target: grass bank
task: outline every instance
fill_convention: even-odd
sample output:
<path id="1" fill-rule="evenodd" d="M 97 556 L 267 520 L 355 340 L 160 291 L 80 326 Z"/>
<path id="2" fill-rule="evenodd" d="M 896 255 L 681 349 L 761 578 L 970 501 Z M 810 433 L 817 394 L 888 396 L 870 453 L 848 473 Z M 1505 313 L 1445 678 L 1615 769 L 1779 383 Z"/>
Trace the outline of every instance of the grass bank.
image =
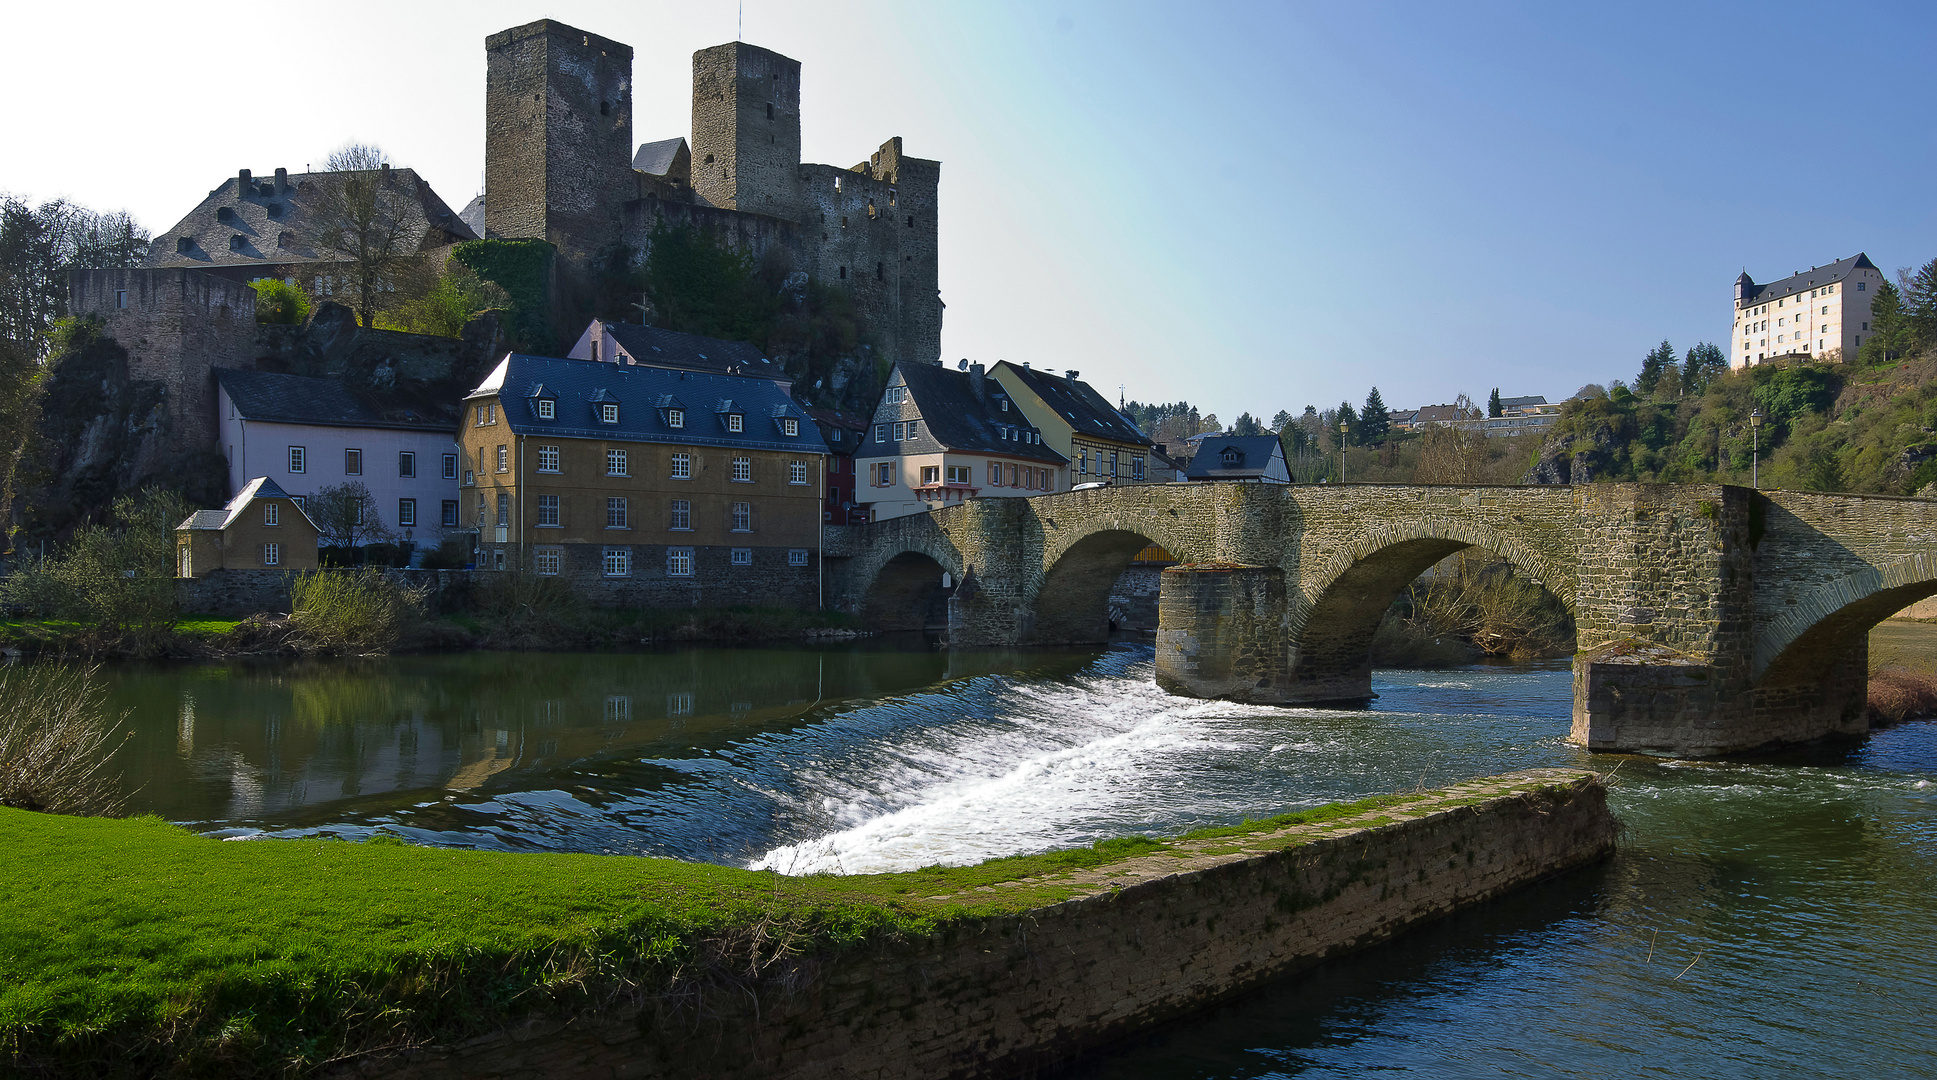
<path id="1" fill-rule="evenodd" d="M 1379 824 L 1477 800 L 1435 790 L 1320 808 L 1167 841 L 1132 836 L 1074 850 L 894 874 L 798 878 L 661 859 L 559 854 L 513 854 L 410 847 L 396 840 L 216 842 L 155 819 L 76 819 L 0 809 L 0 1062 L 18 1071 L 90 1075 L 282 1076 L 363 1052 L 462 1038 L 527 1016 L 568 1013 L 629 1000 L 675 1013 L 706 992 L 742 986 L 774 963 L 1053 904 L 1098 889 L 1097 880 L 1138 864 L 1232 850 L 1293 848 L 1332 830 Z"/>

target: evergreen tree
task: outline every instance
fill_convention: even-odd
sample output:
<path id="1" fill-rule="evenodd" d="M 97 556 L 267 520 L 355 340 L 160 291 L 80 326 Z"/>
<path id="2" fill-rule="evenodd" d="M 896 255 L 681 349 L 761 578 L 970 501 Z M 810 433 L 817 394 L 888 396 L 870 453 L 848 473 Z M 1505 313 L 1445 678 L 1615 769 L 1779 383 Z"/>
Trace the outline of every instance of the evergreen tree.
<path id="1" fill-rule="evenodd" d="M 1682 372 L 1682 390 L 1684 395 L 1693 397 L 1702 394 L 1714 379 L 1726 373 L 1728 369 L 1728 361 L 1723 351 L 1713 343 L 1703 342 L 1688 349 Z"/>
<path id="2" fill-rule="evenodd" d="M 1912 335 L 1902 293 L 1892 283 L 1885 281 L 1878 289 L 1871 302 L 1871 330 L 1860 347 L 1859 358 L 1865 364 L 1879 365 L 1893 361 L 1908 351 Z"/>
<path id="3" fill-rule="evenodd" d="M 1904 351 L 1909 352 L 1937 343 L 1937 258 L 1927 263 L 1907 282 L 1901 297 L 1909 339 L 1904 342 Z"/>
<path id="4" fill-rule="evenodd" d="M 1258 421 L 1247 411 L 1240 414 L 1231 429 L 1231 434 L 1235 436 L 1254 436 L 1260 434 L 1262 430 Z"/>
<path id="5" fill-rule="evenodd" d="M 1491 390 L 1487 408 L 1487 414 L 1489 418 L 1499 418 L 1503 416 L 1503 407 L 1501 403 L 1499 388 L 1495 387 Z"/>
<path id="6" fill-rule="evenodd" d="M 1644 358 L 1642 367 L 1633 384 L 1633 390 L 1636 395 L 1644 399 L 1652 397 L 1660 383 L 1663 373 L 1667 368 L 1675 365 L 1677 360 L 1675 351 L 1670 343 L 1664 340 Z"/>
<path id="7" fill-rule="evenodd" d="M 1357 433 L 1357 441 L 1362 445 L 1375 445 L 1384 441 L 1389 432 L 1389 424 L 1388 411 L 1377 387 L 1375 385 L 1370 391 L 1360 414 L 1360 429 Z"/>
<path id="8" fill-rule="evenodd" d="M 1359 445 L 1361 441 L 1361 433 L 1360 418 L 1349 402 L 1341 402 L 1331 422 L 1331 427 L 1335 435 L 1339 426 L 1343 424 L 1347 426 L 1347 441 L 1349 445 Z"/>
<path id="9" fill-rule="evenodd" d="M 1281 409 L 1273 418 L 1271 422 L 1271 430 L 1278 432 L 1283 432 L 1292 427 L 1294 419 L 1288 411 Z"/>

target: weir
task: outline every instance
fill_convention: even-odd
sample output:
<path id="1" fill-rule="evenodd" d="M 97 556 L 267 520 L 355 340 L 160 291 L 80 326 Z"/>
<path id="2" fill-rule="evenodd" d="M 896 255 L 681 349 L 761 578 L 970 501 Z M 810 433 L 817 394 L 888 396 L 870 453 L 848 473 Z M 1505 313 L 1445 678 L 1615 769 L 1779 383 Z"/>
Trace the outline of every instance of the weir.
<path id="1" fill-rule="evenodd" d="M 1272 704 L 1353 703 L 1371 698 L 1370 642 L 1397 593 L 1438 560 L 1468 547 L 1495 552 L 1557 597 L 1575 618 L 1578 640 L 1571 739 L 1591 750 L 1703 756 L 1864 732 L 1868 629 L 1911 602 L 1937 593 L 1937 501 L 1881 496 L 1755 491 L 1731 485 L 1633 485 L 1478 487 L 1197 483 L 1093 490 L 1025 499 L 989 499 L 865 526 L 830 529 L 826 551 L 832 604 L 892 628 L 879 613 L 908 610 L 906 567 L 915 561 L 977 584 L 947 604 L 952 645 L 1085 643 L 1106 640 L 1108 587 L 1144 544 L 1159 544 L 1182 560 L 1162 575 L 1155 680 L 1171 694 Z"/>

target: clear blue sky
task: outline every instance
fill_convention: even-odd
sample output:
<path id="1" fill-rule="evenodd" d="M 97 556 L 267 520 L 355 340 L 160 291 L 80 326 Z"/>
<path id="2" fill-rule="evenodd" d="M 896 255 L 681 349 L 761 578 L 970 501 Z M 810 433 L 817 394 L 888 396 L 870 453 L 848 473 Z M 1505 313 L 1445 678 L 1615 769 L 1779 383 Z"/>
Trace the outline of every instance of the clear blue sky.
<path id="1" fill-rule="evenodd" d="M 911 154 L 941 159 L 943 356 L 1076 369 L 1111 397 L 1189 401 L 1222 417 L 1361 401 L 1375 383 L 1391 406 L 1443 403 L 1460 392 L 1565 396 L 1585 382 L 1631 376 L 1655 342 L 1725 341 L 1732 281 L 1741 268 L 1763 281 L 1864 250 L 1886 271 L 1937 257 L 1937 154 L 1932 153 L 1937 4 L 1565 4 L 787 3 L 747 0 L 745 39 L 802 60 L 806 159 L 847 166 L 898 134 Z M 0 190 L 130 210 L 150 230 L 165 230 L 235 169 L 303 168 L 350 138 L 377 142 L 458 206 L 476 192 L 482 171 L 484 36 L 545 15 L 634 45 L 636 138 L 689 134 L 690 53 L 735 37 L 735 3 L 415 3 L 38 5 L 9 14 L 10 61 L 0 72 Z"/>

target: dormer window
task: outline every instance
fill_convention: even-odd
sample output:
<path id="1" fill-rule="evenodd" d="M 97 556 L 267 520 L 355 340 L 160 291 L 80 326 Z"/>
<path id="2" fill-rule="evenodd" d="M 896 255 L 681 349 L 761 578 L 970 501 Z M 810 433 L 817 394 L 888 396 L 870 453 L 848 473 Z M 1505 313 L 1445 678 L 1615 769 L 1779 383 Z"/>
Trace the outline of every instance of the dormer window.
<path id="1" fill-rule="evenodd" d="M 1222 462 L 1225 466 L 1234 466 L 1238 464 L 1241 458 L 1240 452 L 1233 448 L 1227 448 L 1220 454 Z"/>
<path id="2" fill-rule="evenodd" d="M 733 433 L 741 433 L 744 429 L 744 419 L 741 413 L 726 413 L 725 418 L 727 432 Z"/>
<path id="3" fill-rule="evenodd" d="M 783 432 L 786 436 L 793 437 L 798 436 L 799 432 L 799 427 L 797 419 L 791 418 L 783 418 L 781 424 Z"/>
<path id="4" fill-rule="evenodd" d="M 616 424 L 619 420 L 619 404 L 610 402 L 600 404 L 600 421 L 607 424 Z"/>
<path id="5" fill-rule="evenodd" d="M 1009 409 L 1009 402 L 1005 397 L 999 401 L 1001 411 L 1006 413 Z"/>
<path id="6" fill-rule="evenodd" d="M 669 408 L 667 411 L 667 425 L 671 428 L 678 429 L 682 429 L 684 425 L 684 413 L 683 409 L 677 408 Z"/>
<path id="7" fill-rule="evenodd" d="M 555 418 L 555 402 L 549 398 L 538 398 L 536 402 L 536 414 L 541 419 L 551 420 Z"/>
<path id="8" fill-rule="evenodd" d="M 218 221 L 225 222 L 231 221 L 236 217 L 233 208 L 226 206 L 217 208 Z"/>

